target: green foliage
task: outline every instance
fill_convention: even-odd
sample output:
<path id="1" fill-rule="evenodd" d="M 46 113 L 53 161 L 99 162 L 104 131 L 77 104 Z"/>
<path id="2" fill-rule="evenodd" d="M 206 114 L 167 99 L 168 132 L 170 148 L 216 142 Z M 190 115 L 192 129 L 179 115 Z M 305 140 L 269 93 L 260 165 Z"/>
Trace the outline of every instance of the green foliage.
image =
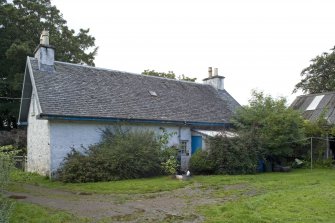
<path id="1" fill-rule="evenodd" d="M 171 79 L 176 79 L 176 76 L 173 71 L 168 71 L 167 73 L 163 72 L 156 72 L 155 70 L 151 70 L 147 69 L 149 70 L 144 70 L 142 73 L 142 75 L 146 75 L 151 76 L 161 77 Z"/>
<path id="2" fill-rule="evenodd" d="M 178 134 L 175 132 L 167 132 L 166 129 L 161 127 L 160 130 L 161 130 L 161 134 L 159 134 L 158 139 L 159 144 L 161 149 L 164 150 L 171 148 L 168 145 L 169 140 L 172 136 Z M 171 155 L 175 155 L 174 150 L 170 150 L 172 151 L 168 151 L 168 155 L 170 156 Z"/>
<path id="3" fill-rule="evenodd" d="M 14 129 L 10 131 L 0 131 L 0 146 L 12 145 L 17 148 L 21 149 L 21 151 L 20 155 L 22 155 L 26 154 L 27 133 L 25 130 L 18 129 Z"/>
<path id="4" fill-rule="evenodd" d="M 14 147 L 10 145 L 6 146 L 0 146 L 0 192 L 2 193 L 5 187 L 9 184 L 10 178 L 10 173 L 13 167 L 13 158 L 18 152 L 15 147 Z"/>
<path id="5" fill-rule="evenodd" d="M 10 221 L 10 217 L 13 210 L 14 204 L 13 202 L 8 199 L 4 198 L 0 195 L 0 223 L 9 223 Z"/>
<path id="6" fill-rule="evenodd" d="M 224 136 L 217 136 L 209 139 L 210 157 L 214 165 L 214 168 L 217 173 L 238 174 L 242 174 L 255 173 L 258 161 L 261 153 L 259 149 L 251 137 L 246 137 L 242 136 L 231 138 Z"/>
<path id="7" fill-rule="evenodd" d="M 311 60 L 312 63 L 306 68 L 302 70 L 301 74 L 302 78 L 300 82 L 296 84 L 294 91 L 295 93 L 299 89 L 303 90 L 304 93 L 319 93 L 333 91 L 335 90 L 335 48 L 333 48 L 331 53 L 324 53 L 315 57 L 315 58 Z"/>
<path id="8" fill-rule="evenodd" d="M 295 151 L 296 157 L 301 157 L 302 159 L 309 160 L 305 166 L 310 168 L 310 159 L 311 155 L 310 152 L 311 148 L 310 142 L 310 137 L 312 137 L 313 162 L 314 162 L 313 166 L 323 168 L 331 168 L 333 163 L 328 160 L 325 160 L 325 156 L 327 148 L 332 142 L 333 138 L 333 134 L 335 129 L 334 125 L 329 123 L 324 117 L 325 117 L 326 110 L 321 113 L 319 118 L 314 121 L 305 120 L 304 124 L 304 128 L 306 136 L 309 137 L 309 140 L 305 142 L 305 145 L 299 148 Z M 327 137 L 329 141 L 327 143 Z"/>
<path id="9" fill-rule="evenodd" d="M 176 79 L 176 76 L 174 72 L 172 71 L 168 71 L 167 73 L 163 72 L 156 72 L 155 70 L 151 70 L 147 69 L 149 70 L 145 70 L 141 73 L 144 75 L 160 77 L 171 79 Z M 178 76 L 178 80 L 182 80 L 186 81 L 195 82 L 195 80 L 198 78 L 192 78 L 188 77 L 183 74 L 180 76 Z"/>
<path id="10" fill-rule="evenodd" d="M 158 141 L 161 149 L 159 156 L 163 175 L 164 174 L 171 175 L 176 173 L 180 167 L 180 163 L 178 159 L 177 160 L 178 154 L 178 148 L 174 146 L 168 146 L 168 144 L 169 140 L 172 136 L 178 134 L 175 132 L 167 132 L 165 128 L 160 128 L 161 132 L 158 137 Z"/>
<path id="11" fill-rule="evenodd" d="M 237 128 L 239 133 L 250 135 L 259 147 L 263 149 L 263 154 L 267 157 L 285 157 L 293 155 L 293 148 L 302 143 L 301 141 L 304 137 L 303 120 L 299 113 L 299 112 L 285 106 L 286 100 L 282 98 L 276 100 L 269 96 L 264 95 L 262 92 L 253 92 L 253 96 L 248 106 L 245 106 L 237 111 L 232 120 Z M 290 143 L 295 142 L 297 143 Z"/>
<path id="12" fill-rule="evenodd" d="M 60 180 L 66 182 L 85 182 L 104 181 L 139 178 L 146 177 L 156 176 L 161 173 L 159 154 L 160 156 L 160 146 L 153 132 L 135 131 L 123 131 L 119 129 L 114 129 L 114 132 L 110 129 L 103 130 L 102 139 L 100 143 L 91 146 L 82 153 L 74 150 L 67 156 L 61 168 L 59 169 L 58 174 Z"/>
<path id="13" fill-rule="evenodd" d="M 0 223 L 5 223 L 9 222 L 9 218 L 13 207 L 13 203 L 9 200 L 3 197 L 4 190 L 8 185 L 10 181 L 10 175 L 11 171 L 13 168 L 13 157 L 17 154 L 17 150 L 12 146 L 0 146 Z"/>
<path id="14" fill-rule="evenodd" d="M 191 157 L 189 163 L 189 169 L 192 174 L 210 174 L 214 173 L 214 165 L 213 161 L 210 156 L 210 153 L 207 151 L 197 150 Z"/>
<path id="15" fill-rule="evenodd" d="M 178 154 L 178 150 L 177 148 L 173 146 L 171 147 L 167 147 L 167 144 L 163 144 L 165 145 L 161 146 L 161 150 L 160 154 L 161 166 L 163 173 L 164 174 L 171 175 L 176 174 L 177 170 L 178 171 L 180 164 L 177 159 Z M 162 138 L 162 136 L 159 137 Z"/>
<path id="16" fill-rule="evenodd" d="M 52 6 L 50 0 L 15 0 L 13 1 L 5 1 L 0 4 L 0 97 L 20 98 L 24 72 L 27 56 L 33 56 L 33 52 L 40 42 L 40 35 L 43 29 L 49 30 L 50 34 L 50 44 L 56 47 L 56 60 L 74 63 L 85 63 L 90 65 L 94 65 L 94 59 L 97 52 L 97 47 L 95 47 L 95 38 L 89 35 L 89 29 L 80 29 L 78 33 L 68 27 L 59 10 L 54 6 Z M 9 129 L 16 128 L 16 121 L 19 110 L 19 105 L 20 101 L 15 99 L 0 99 L 0 129 Z"/>
<path id="17" fill-rule="evenodd" d="M 169 156 L 171 157 L 166 160 L 166 161 L 161 163 L 162 168 L 165 174 L 171 175 L 176 174 L 177 170 L 178 164 L 176 156 Z"/>
<path id="18" fill-rule="evenodd" d="M 325 159 L 324 158 L 316 160 L 313 164 L 313 168 L 325 169 L 329 169 L 334 168 L 334 164 L 335 164 L 334 160 L 331 158 Z"/>

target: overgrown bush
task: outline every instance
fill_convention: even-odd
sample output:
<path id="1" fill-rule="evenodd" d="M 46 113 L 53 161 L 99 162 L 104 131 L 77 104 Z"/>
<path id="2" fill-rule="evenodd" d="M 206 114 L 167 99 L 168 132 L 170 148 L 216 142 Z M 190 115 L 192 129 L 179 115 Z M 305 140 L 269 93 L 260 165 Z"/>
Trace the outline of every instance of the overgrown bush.
<path id="1" fill-rule="evenodd" d="M 334 168 L 334 164 L 335 164 L 334 160 L 331 158 L 327 158 L 329 159 L 321 159 L 314 161 L 313 167 L 314 166 L 316 168 L 322 168 L 326 169 L 330 168 Z"/>
<path id="2" fill-rule="evenodd" d="M 191 156 L 189 164 L 189 168 L 192 174 L 210 174 L 214 173 L 214 163 L 210 156 L 210 155 L 209 151 L 206 151 L 198 150 Z"/>
<path id="3" fill-rule="evenodd" d="M 160 157 L 160 145 L 158 140 L 153 132 L 145 131 L 124 131 L 121 129 L 106 129 L 102 131 L 102 139 L 100 143 L 91 146 L 86 149 L 82 153 L 75 150 L 68 154 L 57 174 L 60 180 L 64 182 L 83 182 L 106 181 L 114 180 L 138 178 L 155 176 L 161 174 Z"/>
<path id="4" fill-rule="evenodd" d="M 217 136 L 209 139 L 210 157 L 209 159 L 213 161 L 215 171 L 218 173 L 236 174 L 240 174 L 255 173 L 256 171 L 258 161 L 261 154 L 259 149 L 252 140 L 247 137 L 242 136 L 231 138 L 224 136 Z"/>

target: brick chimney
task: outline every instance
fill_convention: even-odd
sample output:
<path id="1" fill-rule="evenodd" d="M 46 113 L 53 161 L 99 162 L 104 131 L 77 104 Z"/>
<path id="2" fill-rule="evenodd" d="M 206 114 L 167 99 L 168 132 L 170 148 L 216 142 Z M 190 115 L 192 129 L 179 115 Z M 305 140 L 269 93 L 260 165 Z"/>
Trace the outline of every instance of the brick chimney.
<path id="1" fill-rule="evenodd" d="M 43 30 L 40 39 L 40 43 L 37 47 L 34 52 L 35 57 L 38 61 L 39 70 L 44 71 L 51 73 L 54 71 L 54 63 L 55 49 L 53 46 L 49 45 L 49 31 Z"/>
<path id="2" fill-rule="evenodd" d="M 219 76 L 218 73 L 218 68 L 214 68 L 214 73 L 212 73 L 212 67 L 209 67 L 208 70 L 208 78 L 203 79 L 203 83 L 206 84 L 213 86 L 216 90 L 224 90 L 224 76 Z"/>

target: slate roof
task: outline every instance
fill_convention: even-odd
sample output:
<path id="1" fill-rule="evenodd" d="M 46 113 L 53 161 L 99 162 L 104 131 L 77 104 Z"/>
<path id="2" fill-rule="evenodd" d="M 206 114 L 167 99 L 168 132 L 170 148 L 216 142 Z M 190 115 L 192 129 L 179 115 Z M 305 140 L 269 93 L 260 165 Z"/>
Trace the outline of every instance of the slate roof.
<path id="1" fill-rule="evenodd" d="M 51 73 L 47 73 L 39 70 L 36 58 L 29 58 L 33 72 L 33 77 L 42 111 L 40 116 L 47 115 L 77 117 L 88 117 L 148 120 L 191 122 L 222 123 L 229 123 L 230 118 L 236 108 L 240 105 L 225 91 L 219 92 L 209 85 L 148 76 L 98 68 L 55 61 L 55 72 Z M 157 96 L 151 96 L 150 91 L 156 92 Z"/>
<path id="2" fill-rule="evenodd" d="M 311 94 L 299 96 L 296 98 L 290 106 L 292 108 L 300 111 L 305 119 L 313 121 L 317 120 L 321 115 L 325 115 L 325 117 L 329 123 L 335 123 L 335 92 L 325 92 L 327 93 Z M 316 96 L 321 96 L 324 95 L 323 97 L 316 106 L 316 108 L 311 110 L 307 110 L 308 106 L 309 107 Z"/>

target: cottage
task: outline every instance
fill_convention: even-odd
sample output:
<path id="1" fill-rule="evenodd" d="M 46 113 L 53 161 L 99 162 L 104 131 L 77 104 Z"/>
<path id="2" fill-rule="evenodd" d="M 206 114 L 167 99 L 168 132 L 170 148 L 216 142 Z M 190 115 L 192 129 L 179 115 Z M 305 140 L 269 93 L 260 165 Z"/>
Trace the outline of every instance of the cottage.
<path id="1" fill-rule="evenodd" d="M 298 96 L 292 103 L 290 106 L 291 108 L 299 111 L 305 119 L 313 122 L 319 120 L 317 119 L 323 118 L 330 124 L 335 124 L 335 92 L 323 92 L 325 93 L 311 94 Z M 335 140 L 334 136 L 330 135 L 326 137 L 328 138 L 327 148 L 325 156 L 327 158 L 331 156 L 335 159 Z"/>
<path id="2" fill-rule="evenodd" d="M 40 45 L 36 49 L 34 58 L 28 56 L 26 65 L 19 118 L 19 124 L 27 126 L 27 167 L 29 171 L 51 176 L 72 148 L 78 148 L 96 143 L 100 140 L 101 129 L 115 125 L 124 125 L 133 129 L 148 129 L 158 133 L 162 127 L 168 132 L 176 133 L 169 139 L 169 145 L 179 145 L 182 156 L 182 168 L 186 169 L 190 157 L 195 150 L 203 147 L 202 135 L 192 130 L 205 130 L 222 129 L 228 127 L 230 118 L 236 108 L 240 106 L 236 101 L 224 88 L 224 77 L 217 75 L 217 69 L 209 69 L 209 77 L 204 80 L 204 84 L 148 76 L 118 71 L 56 61 L 54 60 L 55 50 L 49 43 L 47 32 L 43 32 Z"/>

